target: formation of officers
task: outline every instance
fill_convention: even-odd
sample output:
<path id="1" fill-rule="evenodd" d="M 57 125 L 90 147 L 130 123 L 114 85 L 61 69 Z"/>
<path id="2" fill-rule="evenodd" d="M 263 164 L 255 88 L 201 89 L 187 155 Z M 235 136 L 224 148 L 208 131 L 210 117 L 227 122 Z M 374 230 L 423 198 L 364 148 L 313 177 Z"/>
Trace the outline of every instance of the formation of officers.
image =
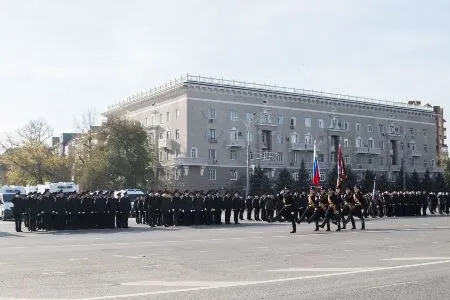
<path id="1" fill-rule="evenodd" d="M 303 222 L 314 223 L 316 231 L 326 226 L 326 230 L 331 231 L 330 223 L 335 224 L 338 231 L 346 228 L 349 222 L 353 229 L 356 229 L 355 218 L 361 220 L 361 229 L 365 229 L 365 218 L 411 216 L 441 213 L 449 214 L 450 206 L 450 197 L 448 193 L 406 192 L 389 192 L 370 194 L 363 194 L 358 186 L 333 189 L 312 188 L 300 193 L 284 189 L 277 194 L 269 193 L 244 197 L 238 193 L 211 191 L 205 193 L 201 191 L 164 191 L 150 192 L 141 196 L 116 194 L 112 192 L 54 193 L 47 191 L 42 194 L 31 193 L 24 197 L 18 194 L 13 199 L 16 231 L 21 231 L 22 219 L 29 231 L 48 230 L 106 228 L 127 228 L 129 215 L 136 217 L 136 223 L 151 226 L 181 226 L 222 224 L 222 213 L 226 224 L 234 223 L 238 224 L 241 219 L 272 222 L 279 221 L 287 221 L 292 223 L 292 233 L 296 233 L 296 225 Z"/>

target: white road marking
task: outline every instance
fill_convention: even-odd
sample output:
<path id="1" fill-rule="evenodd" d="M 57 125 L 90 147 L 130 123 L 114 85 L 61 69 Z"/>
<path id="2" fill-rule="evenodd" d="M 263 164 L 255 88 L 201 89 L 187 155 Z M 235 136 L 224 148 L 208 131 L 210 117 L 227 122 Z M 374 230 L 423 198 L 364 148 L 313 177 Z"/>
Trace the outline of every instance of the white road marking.
<path id="1" fill-rule="evenodd" d="M 415 284 L 418 282 L 416 281 L 412 281 L 408 282 L 405 282 L 393 284 L 377 286 L 371 287 L 366 289 L 369 290 L 376 289 L 380 288 L 391 287 L 404 285 Z"/>
<path id="2" fill-rule="evenodd" d="M 251 232 L 251 234 L 263 234 L 265 232 Z"/>
<path id="3" fill-rule="evenodd" d="M 126 245 L 130 243 L 124 242 L 117 242 L 119 243 L 115 243 L 113 244 L 120 245 Z"/>
<path id="4" fill-rule="evenodd" d="M 431 243 L 433 244 L 438 244 L 440 242 L 435 242 L 437 241 L 433 242 Z"/>
<path id="5" fill-rule="evenodd" d="M 269 247 L 265 246 L 260 246 L 256 248 L 260 249 L 266 249 Z"/>
<path id="6" fill-rule="evenodd" d="M 204 250 L 202 250 L 198 252 L 202 253 L 208 253 L 208 251 Z"/>
<path id="7" fill-rule="evenodd" d="M 142 243 L 147 244 L 153 244 L 156 242 L 150 241 L 145 241 Z"/>
<path id="8" fill-rule="evenodd" d="M 381 259 L 384 261 L 415 261 L 434 260 L 450 260 L 450 257 L 398 257 L 400 258 L 395 258 Z"/>
<path id="9" fill-rule="evenodd" d="M 292 268 L 282 269 L 268 270 L 268 272 L 348 272 L 359 271 L 370 270 L 379 269 L 375 267 L 369 267 L 367 268 Z"/>
<path id="10" fill-rule="evenodd" d="M 441 261 L 425 263 L 387 267 L 382 267 L 374 269 L 367 269 L 344 272 L 340 272 L 323 274 L 304 276 L 258 281 L 225 283 L 223 284 L 217 283 L 213 285 L 180 289 L 134 293 L 95 297 L 80 298 L 79 300 L 90 300 L 113 299 L 121 298 L 140 297 L 154 295 L 171 294 L 185 292 L 208 290 L 222 288 L 228 288 L 276 283 L 296 281 L 310 279 L 323 278 L 357 274 L 381 271 L 393 270 L 410 268 L 428 266 L 442 264 L 449 264 L 450 260 L 444 260 L 446 261 Z"/>
<path id="11" fill-rule="evenodd" d="M 240 240 L 243 238 L 237 237 L 233 237 L 231 239 L 236 240 Z"/>
<path id="12" fill-rule="evenodd" d="M 226 239 L 211 239 L 211 241 L 223 241 Z"/>
<path id="13" fill-rule="evenodd" d="M 27 247 L 22 246 L 14 246 L 9 248 L 14 249 L 23 249 Z"/>
<path id="14" fill-rule="evenodd" d="M 201 240 L 197 239 L 195 240 L 189 240 L 192 242 L 202 242 L 206 240 Z"/>
<path id="15" fill-rule="evenodd" d="M 265 237 L 260 236 L 256 236 L 252 238 L 260 239 L 263 239 Z"/>
<path id="16" fill-rule="evenodd" d="M 239 284 L 239 282 L 230 282 L 210 281 L 143 281 L 139 282 L 134 282 L 124 283 L 120 285 L 129 286 L 154 286 L 175 287 L 202 287 L 209 286 L 226 285 L 230 285 Z M 253 281 L 246 281 L 246 283 L 253 283 Z"/>
<path id="17" fill-rule="evenodd" d="M 274 238 L 286 238 L 286 236 L 271 236 Z"/>

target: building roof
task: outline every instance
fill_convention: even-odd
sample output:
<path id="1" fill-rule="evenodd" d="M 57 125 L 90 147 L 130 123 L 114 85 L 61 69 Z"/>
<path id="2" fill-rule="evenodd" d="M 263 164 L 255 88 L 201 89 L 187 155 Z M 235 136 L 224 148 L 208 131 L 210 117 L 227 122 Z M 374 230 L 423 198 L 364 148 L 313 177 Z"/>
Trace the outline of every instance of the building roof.
<path id="1" fill-rule="evenodd" d="M 126 108 L 130 108 L 135 105 L 151 99 L 165 94 L 169 92 L 191 84 L 197 84 L 209 86 L 238 89 L 243 90 L 249 90 L 266 93 L 283 94 L 291 96 L 305 96 L 317 98 L 362 104 L 367 104 L 420 111 L 433 112 L 433 108 L 430 104 L 422 105 L 420 101 L 399 102 L 363 97 L 319 91 L 286 87 L 273 85 L 256 83 L 218 78 L 191 75 L 187 75 L 179 77 L 147 91 L 136 94 L 131 96 L 126 99 L 108 107 L 107 115 L 114 113 Z"/>

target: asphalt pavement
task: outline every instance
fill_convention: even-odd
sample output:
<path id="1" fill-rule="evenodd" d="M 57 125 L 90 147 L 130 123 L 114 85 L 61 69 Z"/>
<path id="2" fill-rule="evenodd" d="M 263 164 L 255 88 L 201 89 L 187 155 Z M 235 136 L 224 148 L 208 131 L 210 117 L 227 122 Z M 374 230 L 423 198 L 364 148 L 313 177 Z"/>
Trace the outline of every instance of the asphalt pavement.
<path id="1" fill-rule="evenodd" d="M 299 224 L 296 234 L 289 234 L 290 225 L 285 223 L 244 222 L 239 225 L 226 225 L 170 228 L 152 228 L 142 225 L 136 225 L 130 220 L 132 228 L 116 230 L 85 230 L 54 232 L 14 233 L 14 222 L 0 222 L 0 299 L 233 299 L 450 299 L 450 216 L 427 216 L 429 217 L 369 219 L 366 223 L 366 230 L 344 230 L 340 232 L 313 232 L 313 225 Z"/>

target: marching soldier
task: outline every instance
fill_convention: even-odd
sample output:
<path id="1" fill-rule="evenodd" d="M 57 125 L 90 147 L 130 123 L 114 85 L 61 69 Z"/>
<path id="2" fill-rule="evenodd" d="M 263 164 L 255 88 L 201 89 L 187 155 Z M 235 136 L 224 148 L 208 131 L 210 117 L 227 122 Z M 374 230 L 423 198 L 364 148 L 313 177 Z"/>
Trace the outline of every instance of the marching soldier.
<path id="1" fill-rule="evenodd" d="M 325 217 L 324 220 L 320 226 L 321 228 L 325 228 L 325 224 L 327 227 L 327 231 L 330 231 L 330 220 L 331 218 L 338 227 L 339 228 L 335 231 L 341 231 L 341 227 L 340 223 L 341 213 L 340 204 L 341 206 L 340 196 L 341 198 L 340 191 L 340 187 L 337 187 L 336 192 L 335 192 L 330 189 L 329 193 L 328 194 L 328 201 L 329 205 L 325 213 Z"/>
<path id="2" fill-rule="evenodd" d="M 313 214 L 308 221 L 310 223 L 311 221 L 315 221 L 315 230 L 313 231 L 319 231 L 319 223 L 320 219 L 325 217 L 325 212 L 327 211 L 329 204 L 328 200 L 328 196 L 325 191 L 320 192 L 319 201 L 319 205 L 316 206 Z M 329 221 L 328 224 L 327 231 L 330 231 L 329 225 Z"/>
<path id="3" fill-rule="evenodd" d="M 361 201 L 363 200 L 363 196 L 360 190 L 359 186 L 355 186 L 354 190 L 355 192 L 352 198 L 347 198 L 346 200 L 349 205 L 350 209 L 349 214 L 345 222 L 346 225 L 351 219 L 352 221 L 352 229 L 355 229 L 354 222 L 354 216 L 358 217 L 361 221 L 361 230 L 365 230 L 365 222 L 364 217 L 362 213 L 362 208 Z"/>
<path id="4" fill-rule="evenodd" d="M 278 215 L 271 221 L 270 222 L 276 221 L 280 221 L 282 216 L 285 220 L 291 221 L 292 227 L 292 231 L 289 233 L 295 233 L 296 231 L 296 221 L 293 214 L 293 201 L 292 196 L 289 191 L 288 189 L 284 189 L 284 190 L 280 192 L 279 197 L 282 198 L 282 202 L 284 203 L 284 207 L 283 207 Z"/>

